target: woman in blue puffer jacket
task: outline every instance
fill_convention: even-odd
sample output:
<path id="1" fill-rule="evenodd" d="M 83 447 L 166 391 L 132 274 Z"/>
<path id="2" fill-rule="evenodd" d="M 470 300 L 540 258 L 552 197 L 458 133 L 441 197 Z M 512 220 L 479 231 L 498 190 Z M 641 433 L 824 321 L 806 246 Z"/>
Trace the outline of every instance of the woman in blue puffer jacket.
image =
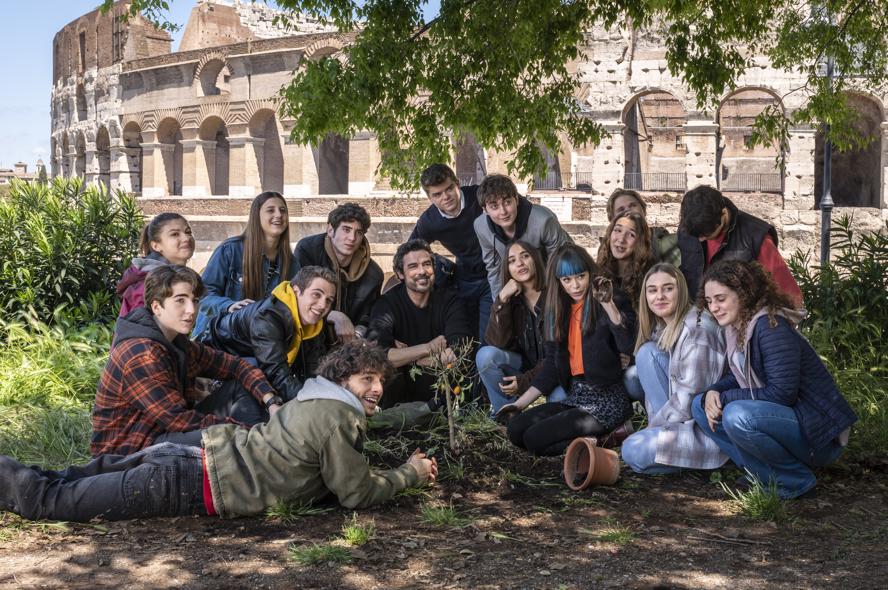
<path id="1" fill-rule="evenodd" d="M 699 425 L 739 467 L 764 484 L 775 483 L 779 497 L 786 499 L 812 495 L 817 481 L 811 468 L 835 462 L 846 446 L 851 426 L 858 418 L 839 391 L 834 380 L 812 347 L 796 328 L 806 312 L 793 309 L 789 298 L 779 291 L 770 275 L 757 263 L 726 260 L 707 269 L 697 303 L 706 305 L 713 316 L 725 330 L 727 362 L 730 372 L 693 402 L 693 415 Z M 737 482 L 742 486 L 750 481 Z"/>

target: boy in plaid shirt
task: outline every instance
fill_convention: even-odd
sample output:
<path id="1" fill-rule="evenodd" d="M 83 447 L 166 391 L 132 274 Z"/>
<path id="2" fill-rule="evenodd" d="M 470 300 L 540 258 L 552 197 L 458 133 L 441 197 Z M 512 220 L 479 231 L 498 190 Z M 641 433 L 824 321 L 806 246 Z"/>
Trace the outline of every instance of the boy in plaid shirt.
<path id="1" fill-rule="evenodd" d="M 149 273 L 145 281 L 145 304 L 118 321 L 115 331 L 115 343 L 99 383 L 92 416 L 93 432 L 90 451 L 93 456 L 105 454 L 127 455 L 163 441 L 200 447 L 201 430 L 211 425 L 232 422 L 250 425 L 264 421 L 280 407 L 280 399 L 261 371 L 239 358 L 187 339 L 196 318 L 198 300 L 204 289 L 200 276 L 193 270 L 180 266 L 163 266 Z M 228 380 L 226 387 L 200 402 L 194 383 L 197 376 Z"/>

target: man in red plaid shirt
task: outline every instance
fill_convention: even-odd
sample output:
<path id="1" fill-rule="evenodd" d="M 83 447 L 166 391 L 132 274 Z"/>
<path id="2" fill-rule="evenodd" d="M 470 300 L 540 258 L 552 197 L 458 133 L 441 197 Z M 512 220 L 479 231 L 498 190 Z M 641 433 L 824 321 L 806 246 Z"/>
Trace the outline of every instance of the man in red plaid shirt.
<path id="1" fill-rule="evenodd" d="M 188 267 L 162 266 L 148 274 L 145 281 L 145 304 L 118 321 L 115 331 L 115 344 L 98 386 L 92 417 L 93 432 L 90 450 L 93 456 L 106 454 L 127 455 L 154 444 L 165 442 L 201 446 L 201 429 L 212 425 L 230 422 L 252 425 L 264 421 L 280 407 L 281 401 L 261 371 L 241 359 L 188 339 L 196 317 L 199 299 L 204 289 L 200 276 Z M 228 380 L 222 389 L 201 402 L 195 387 L 195 377 Z"/>

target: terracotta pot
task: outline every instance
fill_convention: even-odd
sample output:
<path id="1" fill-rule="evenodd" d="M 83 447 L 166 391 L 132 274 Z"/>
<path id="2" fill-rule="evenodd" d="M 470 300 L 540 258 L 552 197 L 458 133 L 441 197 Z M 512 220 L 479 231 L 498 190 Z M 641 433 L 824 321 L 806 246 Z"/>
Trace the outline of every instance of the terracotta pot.
<path id="1" fill-rule="evenodd" d="M 619 456 L 615 451 L 598 447 L 595 437 L 581 437 L 572 441 L 566 452 L 564 460 L 564 477 L 569 488 L 576 491 L 582 490 L 592 485 L 612 485 L 618 480 L 620 467 Z"/>

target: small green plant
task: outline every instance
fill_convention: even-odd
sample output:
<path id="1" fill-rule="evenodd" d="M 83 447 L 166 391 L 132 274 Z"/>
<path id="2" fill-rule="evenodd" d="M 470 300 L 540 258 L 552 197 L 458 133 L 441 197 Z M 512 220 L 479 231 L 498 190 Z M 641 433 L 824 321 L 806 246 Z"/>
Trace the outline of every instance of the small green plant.
<path id="1" fill-rule="evenodd" d="M 452 504 L 441 506 L 436 506 L 429 504 L 424 504 L 421 508 L 421 515 L 422 521 L 433 526 L 446 527 L 463 527 L 471 524 L 472 519 L 462 515 L 454 508 Z"/>
<path id="2" fill-rule="evenodd" d="M 356 513 L 353 513 L 352 518 L 344 523 L 342 529 L 342 537 L 344 541 L 350 545 L 355 546 L 364 545 L 375 536 L 376 529 L 375 522 L 371 520 L 363 523 L 359 522 Z"/>
<path id="3" fill-rule="evenodd" d="M 416 498 L 424 500 L 431 498 L 431 494 L 426 487 L 409 487 L 402 490 L 395 495 L 396 498 Z"/>
<path id="4" fill-rule="evenodd" d="M 330 512 L 333 508 L 315 506 L 309 503 L 281 500 L 266 510 L 266 517 L 279 521 L 283 524 L 288 525 L 292 524 L 300 519 L 305 517 L 314 516 Z"/>
<path id="5" fill-rule="evenodd" d="M 538 479 L 527 476 L 508 470 L 503 470 L 503 479 L 508 483 L 521 485 L 526 487 L 535 488 L 558 487 L 560 484 L 551 480 L 543 479 Z"/>
<path id="6" fill-rule="evenodd" d="M 602 521 L 603 528 L 599 529 L 589 529 L 583 528 L 578 530 L 583 533 L 591 535 L 595 541 L 603 543 L 611 543 L 622 546 L 630 544 L 634 541 L 636 536 L 632 529 L 624 526 L 614 519 L 608 518 Z"/>
<path id="7" fill-rule="evenodd" d="M 303 566 L 310 566 L 328 563 L 337 564 L 345 564 L 350 562 L 352 558 L 351 552 L 346 548 L 338 545 L 328 544 L 323 545 L 312 543 L 312 544 L 300 546 L 291 545 L 288 551 L 290 559 Z"/>
<path id="8" fill-rule="evenodd" d="M 776 483 L 770 480 L 766 487 L 758 478 L 750 474 L 746 474 L 751 484 L 746 491 L 731 488 L 723 482 L 719 484 L 725 492 L 740 509 L 741 513 L 752 519 L 757 520 L 776 522 L 784 522 L 787 518 L 787 512 L 785 503 L 778 495 Z"/>
<path id="9" fill-rule="evenodd" d="M 462 460 L 454 460 L 453 458 L 449 458 L 443 465 L 438 478 L 443 481 L 450 480 L 458 481 L 464 479 L 466 473 L 464 464 Z"/>

